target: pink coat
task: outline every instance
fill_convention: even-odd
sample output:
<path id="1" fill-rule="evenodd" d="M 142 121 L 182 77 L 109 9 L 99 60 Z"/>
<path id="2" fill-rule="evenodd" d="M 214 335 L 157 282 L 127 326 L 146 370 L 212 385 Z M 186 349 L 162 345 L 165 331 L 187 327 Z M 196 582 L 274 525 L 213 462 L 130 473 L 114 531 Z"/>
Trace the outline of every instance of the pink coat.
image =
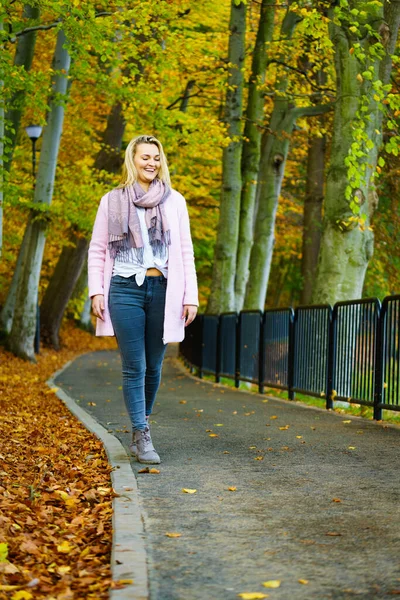
<path id="1" fill-rule="evenodd" d="M 171 234 L 171 244 L 168 248 L 168 271 L 163 339 L 164 344 L 171 342 L 181 342 L 184 338 L 184 320 L 182 319 L 183 305 L 198 305 L 198 294 L 192 242 L 190 232 L 189 217 L 184 197 L 174 189 L 165 204 L 165 209 Z M 93 231 L 88 253 L 88 265 L 89 297 L 99 294 L 104 294 L 104 321 L 97 318 L 96 336 L 113 336 L 114 332 L 108 307 L 108 296 L 113 267 L 113 261 L 108 250 L 108 193 L 101 200 L 94 225 Z"/>

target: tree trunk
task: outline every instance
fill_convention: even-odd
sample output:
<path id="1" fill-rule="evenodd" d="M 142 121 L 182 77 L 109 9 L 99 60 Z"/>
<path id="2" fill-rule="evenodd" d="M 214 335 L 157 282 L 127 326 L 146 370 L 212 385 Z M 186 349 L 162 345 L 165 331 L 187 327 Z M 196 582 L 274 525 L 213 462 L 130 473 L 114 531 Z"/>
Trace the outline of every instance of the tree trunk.
<path id="1" fill-rule="evenodd" d="M 42 309 L 46 316 L 42 320 L 41 328 L 43 340 L 49 346 L 59 349 L 59 334 L 63 316 L 67 305 L 86 263 L 88 239 L 80 239 L 72 229 L 70 236 L 77 241 L 73 248 L 65 247 L 62 251 L 53 275 L 48 285 L 42 304 Z M 121 154 L 122 143 L 126 125 L 122 104 L 118 99 L 112 107 L 107 119 L 106 127 L 102 135 L 101 147 L 95 159 L 93 169 L 99 172 L 114 174 L 119 171 L 123 162 Z M 85 330 L 94 331 L 90 319 L 90 310 L 91 304 L 90 299 L 85 305 L 82 316 L 81 325 Z M 63 295 L 59 293 L 58 288 L 60 275 L 65 267 L 66 273 L 63 288 Z M 137 69 L 135 79 L 136 83 L 143 74 L 143 65 L 139 62 L 134 62 Z M 123 75 L 129 76 L 132 68 L 128 65 L 124 68 Z M 138 37 L 143 43 L 146 38 Z M 87 272 L 85 286 L 87 286 Z M 68 263 L 68 268 L 63 266 Z"/>
<path id="2" fill-rule="evenodd" d="M 362 101 L 362 96 L 368 92 L 371 84 L 368 80 L 360 82 L 357 76 L 366 69 L 366 65 L 359 62 L 355 53 L 351 55 L 350 50 L 356 40 L 349 30 L 347 23 L 335 24 L 331 20 L 330 29 L 330 37 L 335 48 L 335 66 L 337 77 L 337 98 L 335 106 L 331 159 L 327 177 L 325 203 L 324 226 L 319 257 L 315 287 L 312 297 L 314 303 L 329 303 L 361 297 L 365 273 L 370 259 L 373 253 L 373 233 L 369 228 L 370 220 L 377 204 L 376 194 L 371 183 L 371 175 L 376 169 L 378 152 L 381 141 L 382 112 L 378 110 L 375 100 L 371 99 L 368 114 L 364 124 L 366 133 L 373 144 L 367 156 L 362 156 L 359 161 L 358 170 L 361 175 L 361 182 L 355 194 L 358 199 L 361 212 L 366 215 L 366 220 L 362 228 L 357 222 L 348 220 L 354 216 L 345 192 L 349 182 L 346 160 L 354 142 L 353 129 Z M 377 38 L 381 37 L 387 51 L 386 57 L 382 60 L 376 58 L 367 65 L 373 67 L 372 81 L 381 80 L 384 85 L 390 80 L 391 66 L 390 54 L 394 51 L 399 27 L 400 13 L 400 3 L 385 2 L 383 11 L 382 7 L 375 7 L 376 13 L 372 14 L 365 1 L 357 1 L 357 9 L 371 16 L 369 25 L 376 33 Z M 368 35 L 358 41 L 367 52 L 372 38 Z"/>
<path id="3" fill-rule="evenodd" d="M 19 280 L 22 270 L 22 265 L 25 260 L 24 254 L 27 247 L 27 233 L 25 232 L 18 254 L 17 261 L 5 302 L 0 317 L 2 334 L 3 332 L 6 336 L 11 332 L 14 314 L 17 291 L 19 286 Z"/>
<path id="4" fill-rule="evenodd" d="M 64 247 L 62 251 L 54 272 L 50 280 L 42 302 L 41 309 L 42 316 L 41 321 L 41 335 L 44 343 L 58 350 L 60 345 L 59 340 L 59 332 L 66 307 L 86 261 L 89 240 L 77 237 L 75 233 L 71 231 L 71 237 L 74 242 L 74 247 Z M 126 124 L 121 104 L 118 100 L 113 106 L 108 117 L 106 127 L 103 133 L 101 148 L 96 157 L 94 164 L 94 169 L 111 173 L 119 172 L 122 163 L 121 152 L 122 142 Z M 63 276 L 62 293 L 60 293 L 60 281 Z M 87 322 L 84 329 L 89 329 Z"/>
<path id="5" fill-rule="evenodd" d="M 312 136 L 309 140 L 307 164 L 307 170 L 306 193 L 304 205 L 303 239 L 302 250 L 302 262 L 301 266 L 303 283 L 300 300 L 301 304 L 305 305 L 311 302 L 313 284 L 315 276 L 322 231 L 322 211 L 326 142 L 326 136 L 318 137 Z"/>
<path id="6" fill-rule="evenodd" d="M 27 237 L 26 248 L 21 266 L 21 273 L 18 283 L 13 323 L 8 343 L 10 350 L 16 355 L 29 360 L 35 361 L 33 346 L 34 341 L 37 306 L 38 288 L 45 241 L 46 228 L 43 207 L 50 205 L 52 198 L 56 168 L 64 115 L 64 107 L 62 101 L 65 97 L 67 89 L 67 79 L 70 63 L 70 57 L 66 47 L 66 39 L 63 30 L 59 30 L 54 58 L 54 66 L 56 73 L 53 85 L 53 95 L 50 105 L 48 121 L 44 131 L 34 197 L 34 201 L 37 206 L 31 214 L 25 236 Z"/>
<path id="7" fill-rule="evenodd" d="M 46 289 L 41 305 L 40 319 L 41 323 L 41 336 L 44 343 L 58 350 L 59 348 L 59 332 L 64 312 L 86 259 L 87 251 L 89 242 L 86 238 L 75 235 L 71 238 L 72 245 L 64 246 L 54 272 Z"/>
<path id="8" fill-rule="evenodd" d="M 289 149 L 290 137 L 297 119 L 303 116 L 317 115 L 331 110 L 331 105 L 326 105 L 295 108 L 290 108 L 288 100 L 284 98 L 278 98 L 275 102 L 270 124 L 269 131 L 264 133 L 262 142 L 259 181 L 257 191 L 258 208 L 257 212 L 253 245 L 250 260 L 250 274 L 246 290 L 244 306 L 245 310 L 264 310 L 266 296 L 275 238 L 275 226 L 276 214 L 284 172 L 285 163 Z"/>
<path id="9" fill-rule="evenodd" d="M 99 171 L 105 171 L 109 173 L 117 173 L 121 168 L 123 161 L 121 155 L 121 149 L 123 136 L 125 131 L 126 123 L 123 113 L 123 108 L 121 102 L 117 101 L 112 107 L 107 119 L 107 124 L 102 136 L 101 146 L 102 146 L 95 159 L 94 168 Z"/>
<path id="10" fill-rule="evenodd" d="M 87 261 L 85 261 L 77 282 L 71 295 L 71 300 L 76 299 L 80 302 L 84 295 L 86 299 L 83 306 L 78 315 L 75 310 L 74 314 L 70 313 L 67 309 L 68 317 L 74 318 L 76 325 L 84 330 L 94 333 L 95 330 L 91 318 L 91 299 L 87 296 L 88 282 L 88 278 Z"/>
<path id="11" fill-rule="evenodd" d="M 268 59 L 265 44 L 273 38 L 275 9 L 269 0 L 262 0 L 259 23 L 253 56 L 249 87 L 241 165 L 242 175 L 242 186 L 238 245 L 235 280 L 235 309 L 238 313 L 242 309 L 249 272 L 249 262 L 251 249 L 253 241 L 254 212 L 260 157 L 261 140 L 264 112 L 264 92 L 259 89 L 265 81 Z"/>
<path id="12" fill-rule="evenodd" d="M 282 98 L 276 100 L 270 124 L 271 133 L 265 131 L 262 141 L 259 182 L 257 191 L 258 197 L 258 207 L 254 235 L 254 243 L 252 247 L 250 259 L 250 274 L 247 285 L 244 305 L 244 309 L 264 309 L 266 293 L 270 270 L 275 236 L 275 224 L 276 214 L 286 160 L 289 148 L 289 137 L 292 131 L 295 120 L 293 109 L 288 109 L 288 101 Z"/>
<path id="13" fill-rule="evenodd" d="M 229 28 L 230 32 L 228 53 L 229 69 L 225 109 L 225 121 L 227 125 L 230 142 L 223 152 L 223 163 L 222 184 L 220 204 L 220 213 L 214 257 L 214 263 L 211 293 L 208 304 L 208 311 L 216 313 L 234 310 L 234 288 L 239 227 L 241 184 L 241 167 L 242 129 L 241 125 L 244 81 L 243 71 L 245 56 L 246 4 L 232 0 L 230 21 Z"/>
<path id="14" fill-rule="evenodd" d="M 0 80 L 0 257 L 2 253 L 3 233 L 3 200 L 4 178 L 3 166 L 4 164 L 4 135 L 5 131 L 4 118 L 5 114 L 4 105 L 4 96 L 3 92 L 4 84 L 3 80 Z M 0 32 L 4 31 L 4 25 L 3 20 L 0 19 Z M 0 50 L 3 50 L 2 46 L 0 46 Z"/>
<path id="15" fill-rule="evenodd" d="M 295 120 L 294 113 L 285 94 L 288 84 L 288 77 L 283 77 L 276 85 L 277 93 L 269 125 L 262 136 L 260 161 L 258 167 L 259 174 L 256 194 L 257 212 L 254 231 L 254 241 L 250 255 L 249 274 L 246 288 L 244 304 L 244 309 L 259 309 L 263 311 L 272 257 L 276 211 L 284 172 L 284 168 L 289 146 L 289 137 L 292 131 Z M 296 14 L 288 10 L 282 23 L 280 37 L 284 39 L 291 39 L 299 18 Z"/>
<path id="16" fill-rule="evenodd" d="M 6 114 L 6 119 L 7 135 L 9 139 L 5 164 L 5 168 L 9 171 L 11 166 L 12 159 L 20 126 L 21 118 L 25 103 L 26 95 L 25 90 L 18 90 L 10 98 L 8 104 L 9 108 Z M 33 31 L 18 37 L 14 61 L 14 66 L 23 67 L 26 72 L 30 70 L 33 59 L 37 32 Z M 40 7 L 28 4 L 24 4 L 23 18 L 31 20 L 38 19 L 40 12 Z"/>

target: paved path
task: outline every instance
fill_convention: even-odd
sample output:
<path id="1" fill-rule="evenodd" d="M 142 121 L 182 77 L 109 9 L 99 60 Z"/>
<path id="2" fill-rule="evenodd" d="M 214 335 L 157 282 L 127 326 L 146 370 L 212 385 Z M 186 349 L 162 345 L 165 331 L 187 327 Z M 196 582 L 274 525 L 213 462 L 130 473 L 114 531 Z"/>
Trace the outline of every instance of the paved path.
<path id="1" fill-rule="evenodd" d="M 231 600 L 242 592 L 262 592 L 277 600 L 370 599 L 391 598 L 400 593 L 400 497 L 399 492 L 400 430 L 283 401 L 268 399 L 203 382 L 186 375 L 172 355 L 164 363 L 163 381 L 151 420 L 153 441 L 162 459 L 159 475 L 137 473 L 144 466 L 132 461 L 144 509 L 151 600 Z M 105 351 L 84 355 L 73 362 L 56 380 L 59 385 L 127 446 L 131 437 L 122 398 L 119 355 L 115 352 Z M 270 580 L 281 580 L 280 588 L 266 589 L 261 583 Z M 167 538 L 165 532 L 180 532 L 181 538 Z M 197 489 L 195 494 L 182 493 L 182 488 Z"/>

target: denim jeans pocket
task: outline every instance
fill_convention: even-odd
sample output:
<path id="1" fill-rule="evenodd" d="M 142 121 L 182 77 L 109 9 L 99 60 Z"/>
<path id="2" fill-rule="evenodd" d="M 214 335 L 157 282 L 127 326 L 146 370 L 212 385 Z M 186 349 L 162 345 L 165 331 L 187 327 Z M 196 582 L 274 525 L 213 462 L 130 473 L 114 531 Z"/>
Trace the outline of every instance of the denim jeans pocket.
<path id="1" fill-rule="evenodd" d="M 133 282 L 132 281 L 130 278 L 123 277 L 119 275 L 113 275 L 111 279 L 111 284 L 120 285 L 128 285 Z"/>

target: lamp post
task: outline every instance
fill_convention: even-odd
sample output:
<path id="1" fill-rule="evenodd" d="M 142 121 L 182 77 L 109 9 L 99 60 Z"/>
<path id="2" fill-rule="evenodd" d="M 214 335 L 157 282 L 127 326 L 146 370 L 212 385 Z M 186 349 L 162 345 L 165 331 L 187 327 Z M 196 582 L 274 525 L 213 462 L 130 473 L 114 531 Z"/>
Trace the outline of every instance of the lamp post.
<path id="1" fill-rule="evenodd" d="M 33 186 L 35 189 L 36 179 L 36 142 L 41 135 L 42 131 L 42 127 L 38 125 L 30 125 L 25 128 L 25 130 L 28 136 L 32 142 L 32 164 Z M 38 355 L 40 348 L 40 307 L 38 301 L 37 307 L 36 330 L 35 335 L 34 346 L 34 350 Z"/>
<path id="2" fill-rule="evenodd" d="M 41 135 L 42 131 L 42 127 L 38 125 L 30 125 L 25 128 L 25 130 L 28 136 L 32 142 L 32 173 L 35 180 L 36 172 L 36 142 Z"/>

